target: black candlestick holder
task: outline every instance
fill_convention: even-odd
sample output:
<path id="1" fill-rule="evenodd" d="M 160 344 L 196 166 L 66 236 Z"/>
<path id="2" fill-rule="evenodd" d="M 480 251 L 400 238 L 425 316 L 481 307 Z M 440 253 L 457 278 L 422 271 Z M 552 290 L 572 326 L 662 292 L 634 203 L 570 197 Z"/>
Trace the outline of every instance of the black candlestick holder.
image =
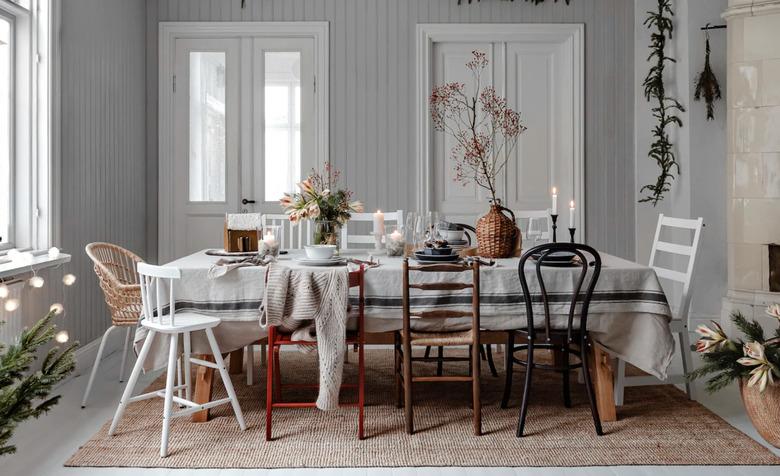
<path id="1" fill-rule="evenodd" d="M 557 242 L 557 223 L 558 215 L 556 214 L 551 214 L 552 222 L 552 241 L 553 243 Z"/>
<path id="2" fill-rule="evenodd" d="M 575 242 L 575 236 L 576 228 L 570 228 L 572 227 L 568 228 L 570 236 L 570 240 L 572 244 L 573 243 Z"/>

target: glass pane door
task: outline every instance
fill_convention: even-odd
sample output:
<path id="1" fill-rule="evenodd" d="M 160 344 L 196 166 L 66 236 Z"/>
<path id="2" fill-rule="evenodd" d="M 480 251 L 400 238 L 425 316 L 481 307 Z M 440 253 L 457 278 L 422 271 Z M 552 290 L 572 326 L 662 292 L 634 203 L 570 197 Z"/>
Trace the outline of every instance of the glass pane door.
<path id="1" fill-rule="evenodd" d="M 266 52 L 264 56 L 265 82 L 265 165 L 265 201 L 272 202 L 279 199 L 286 192 L 293 190 L 301 175 L 301 52 Z"/>
<path id="2" fill-rule="evenodd" d="M 194 202 L 225 202 L 226 165 L 226 86 L 225 82 L 226 64 L 226 52 L 190 52 L 189 103 L 190 110 L 189 131 L 189 201 Z"/>

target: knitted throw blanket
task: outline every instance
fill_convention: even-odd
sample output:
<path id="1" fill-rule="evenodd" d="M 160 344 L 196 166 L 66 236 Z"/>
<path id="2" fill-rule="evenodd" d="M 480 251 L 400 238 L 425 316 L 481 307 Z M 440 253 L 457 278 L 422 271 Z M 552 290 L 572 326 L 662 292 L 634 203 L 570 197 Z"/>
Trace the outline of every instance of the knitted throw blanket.
<path id="1" fill-rule="evenodd" d="M 261 327 L 278 326 L 283 332 L 293 332 L 294 339 L 306 340 L 312 321 L 316 332 L 317 347 L 319 360 L 319 393 L 316 405 L 320 410 L 329 410 L 338 408 L 339 394 L 342 380 L 343 366 L 343 358 L 346 348 L 345 338 L 346 334 L 348 295 L 349 290 L 348 271 L 343 267 L 323 272 L 297 271 L 293 274 L 290 269 L 272 263 L 268 268 L 260 322 Z"/>

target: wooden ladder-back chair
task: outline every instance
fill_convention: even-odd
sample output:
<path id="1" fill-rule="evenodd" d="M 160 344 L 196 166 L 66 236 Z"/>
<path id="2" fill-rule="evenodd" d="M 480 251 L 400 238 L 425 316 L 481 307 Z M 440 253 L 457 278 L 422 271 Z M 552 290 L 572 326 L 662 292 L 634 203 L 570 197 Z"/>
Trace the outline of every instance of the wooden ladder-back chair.
<path id="1" fill-rule="evenodd" d="M 143 261 L 140 257 L 128 250 L 114 244 L 99 242 L 87 244 L 85 251 L 94 264 L 94 270 L 96 274 L 111 316 L 112 324 L 105 332 L 101 340 L 80 407 L 85 408 L 100 363 L 107 339 L 114 330 L 122 327 L 126 329 L 122 356 L 119 374 L 119 383 L 123 381 L 126 359 L 131 347 L 130 342 L 138 323 L 142 308 L 141 292 L 138 275 L 136 269 L 137 264 Z"/>
<path id="2" fill-rule="evenodd" d="M 537 246 L 524 253 L 519 262 L 518 271 L 526 308 L 526 327 L 509 332 L 506 350 L 506 378 L 501 407 L 506 408 L 510 397 L 512 382 L 512 367 L 515 362 L 526 367 L 525 382 L 516 436 L 523 436 L 531 390 L 533 369 L 551 370 L 562 373 L 564 406 L 571 407 L 570 390 L 570 374 L 572 370 L 582 369 L 596 432 L 599 436 L 603 434 L 588 366 L 588 349 L 591 344 L 587 331 L 588 308 L 601 270 L 601 258 L 596 250 L 584 244 L 570 243 L 550 243 Z M 545 261 L 551 261 L 551 254 L 561 252 L 570 253 L 578 258 L 579 262 L 572 262 L 574 286 L 570 300 L 566 328 L 553 328 L 547 287 L 544 282 L 543 269 Z M 534 319 L 534 295 L 530 292 L 525 270 L 526 263 L 534 255 L 536 262 L 534 266 L 544 311 L 543 327 L 536 325 Z M 550 349 L 558 355 L 553 364 L 535 362 L 535 349 Z M 527 351 L 526 361 L 516 358 L 514 352 Z M 518 334 L 526 342 L 515 345 L 515 338 Z M 577 357 L 579 362 L 571 363 L 570 355 Z M 588 273 L 591 277 L 583 288 Z M 580 313 L 575 312 L 579 303 Z M 563 272 L 558 267 L 555 272 Z"/>
<path id="3" fill-rule="evenodd" d="M 395 333 L 395 369 L 397 400 L 400 408 L 403 394 L 403 406 L 405 410 L 405 429 L 410 435 L 414 432 L 412 400 L 414 383 L 457 382 L 471 383 L 472 388 L 473 422 L 474 435 L 481 435 L 480 360 L 480 339 L 479 262 L 468 264 L 437 264 L 410 266 L 408 259 L 404 259 L 403 268 L 403 330 Z M 411 312 L 410 293 L 411 288 L 421 292 L 432 291 L 449 291 L 471 289 L 471 311 L 466 311 L 441 309 L 417 312 Z M 463 331 L 441 332 L 419 332 L 411 330 L 411 318 L 446 318 L 471 317 L 470 328 Z M 413 376 L 413 362 L 429 362 L 432 361 L 469 361 L 469 375 Z M 413 357 L 412 346 L 469 346 L 469 357 Z M 470 273 L 472 277 L 471 282 L 433 282 L 411 283 L 410 272 L 419 273 Z"/>
<path id="4" fill-rule="evenodd" d="M 319 384 L 286 384 L 281 381 L 280 351 L 282 346 L 299 345 L 316 345 L 317 341 L 301 341 L 293 340 L 291 333 L 284 333 L 275 326 L 269 326 L 266 374 L 267 378 L 266 397 L 266 440 L 270 441 L 272 437 L 272 413 L 274 408 L 311 408 L 316 407 L 316 402 L 291 402 L 282 400 L 282 391 L 286 388 L 319 388 Z M 365 268 L 361 265 L 359 269 L 349 272 L 349 288 L 358 288 L 358 304 L 356 308 L 350 308 L 349 318 L 357 320 L 357 331 L 347 331 L 346 340 L 347 347 L 352 345 L 357 347 L 358 357 L 358 383 L 342 384 L 341 388 L 357 388 L 357 402 L 339 404 L 343 406 L 358 406 L 358 439 L 362 440 L 364 436 L 365 378 L 365 361 L 364 348 L 365 344 L 364 311 L 365 302 L 364 291 L 364 276 Z"/>
<path id="5" fill-rule="evenodd" d="M 650 256 L 649 263 L 660 279 L 676 284 L 681 287 L 677 307 L 672 309 L 673 315 L 670 325 L 672 332 L 678 335 L 683 371 L 683 375 L 673 375 L 662 381 L 652 376 L 626 376 L 625 361 L 618 358 L 614 392 L 616 406 L 623 405 L 625 387 L 649 385 L 674 384 L 684 384 L 689 399 L 696 400 L 695 389 L 692 382 L 687 379 L 686 375 L 694 370 L 689 333 L 689 316 L 692 294 L 691 284 L 702 229 L 704 225 L 701 217 L 697 219 L 685 219 L 668 217 L 660 213 Z M 660 265 L 656 260 L 659 252 L 666 253 L 686 260 L 684 267 L 686 271 L 680 271 Z M 670 242 L 661 239 L 661 232 L 664 227 L 689 236 L 691 245 Z"/>

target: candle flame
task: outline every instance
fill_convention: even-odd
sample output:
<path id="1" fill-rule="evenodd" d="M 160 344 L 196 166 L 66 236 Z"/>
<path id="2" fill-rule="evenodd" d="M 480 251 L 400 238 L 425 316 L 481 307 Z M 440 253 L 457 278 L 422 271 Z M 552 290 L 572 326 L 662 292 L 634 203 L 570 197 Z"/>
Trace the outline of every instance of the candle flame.
<path id="1" fill-rule="evenodd" d="M 553 187 L 552 189 L 552 193 L 553 195 L 557 195 L 557 187 Z"/>
<path id="2" fill-rule="evenodd" d="M 571 209 L 575 208 L 575 203 L 572 199 L 570 202 L 570 208 L 573 208 Z"/>

